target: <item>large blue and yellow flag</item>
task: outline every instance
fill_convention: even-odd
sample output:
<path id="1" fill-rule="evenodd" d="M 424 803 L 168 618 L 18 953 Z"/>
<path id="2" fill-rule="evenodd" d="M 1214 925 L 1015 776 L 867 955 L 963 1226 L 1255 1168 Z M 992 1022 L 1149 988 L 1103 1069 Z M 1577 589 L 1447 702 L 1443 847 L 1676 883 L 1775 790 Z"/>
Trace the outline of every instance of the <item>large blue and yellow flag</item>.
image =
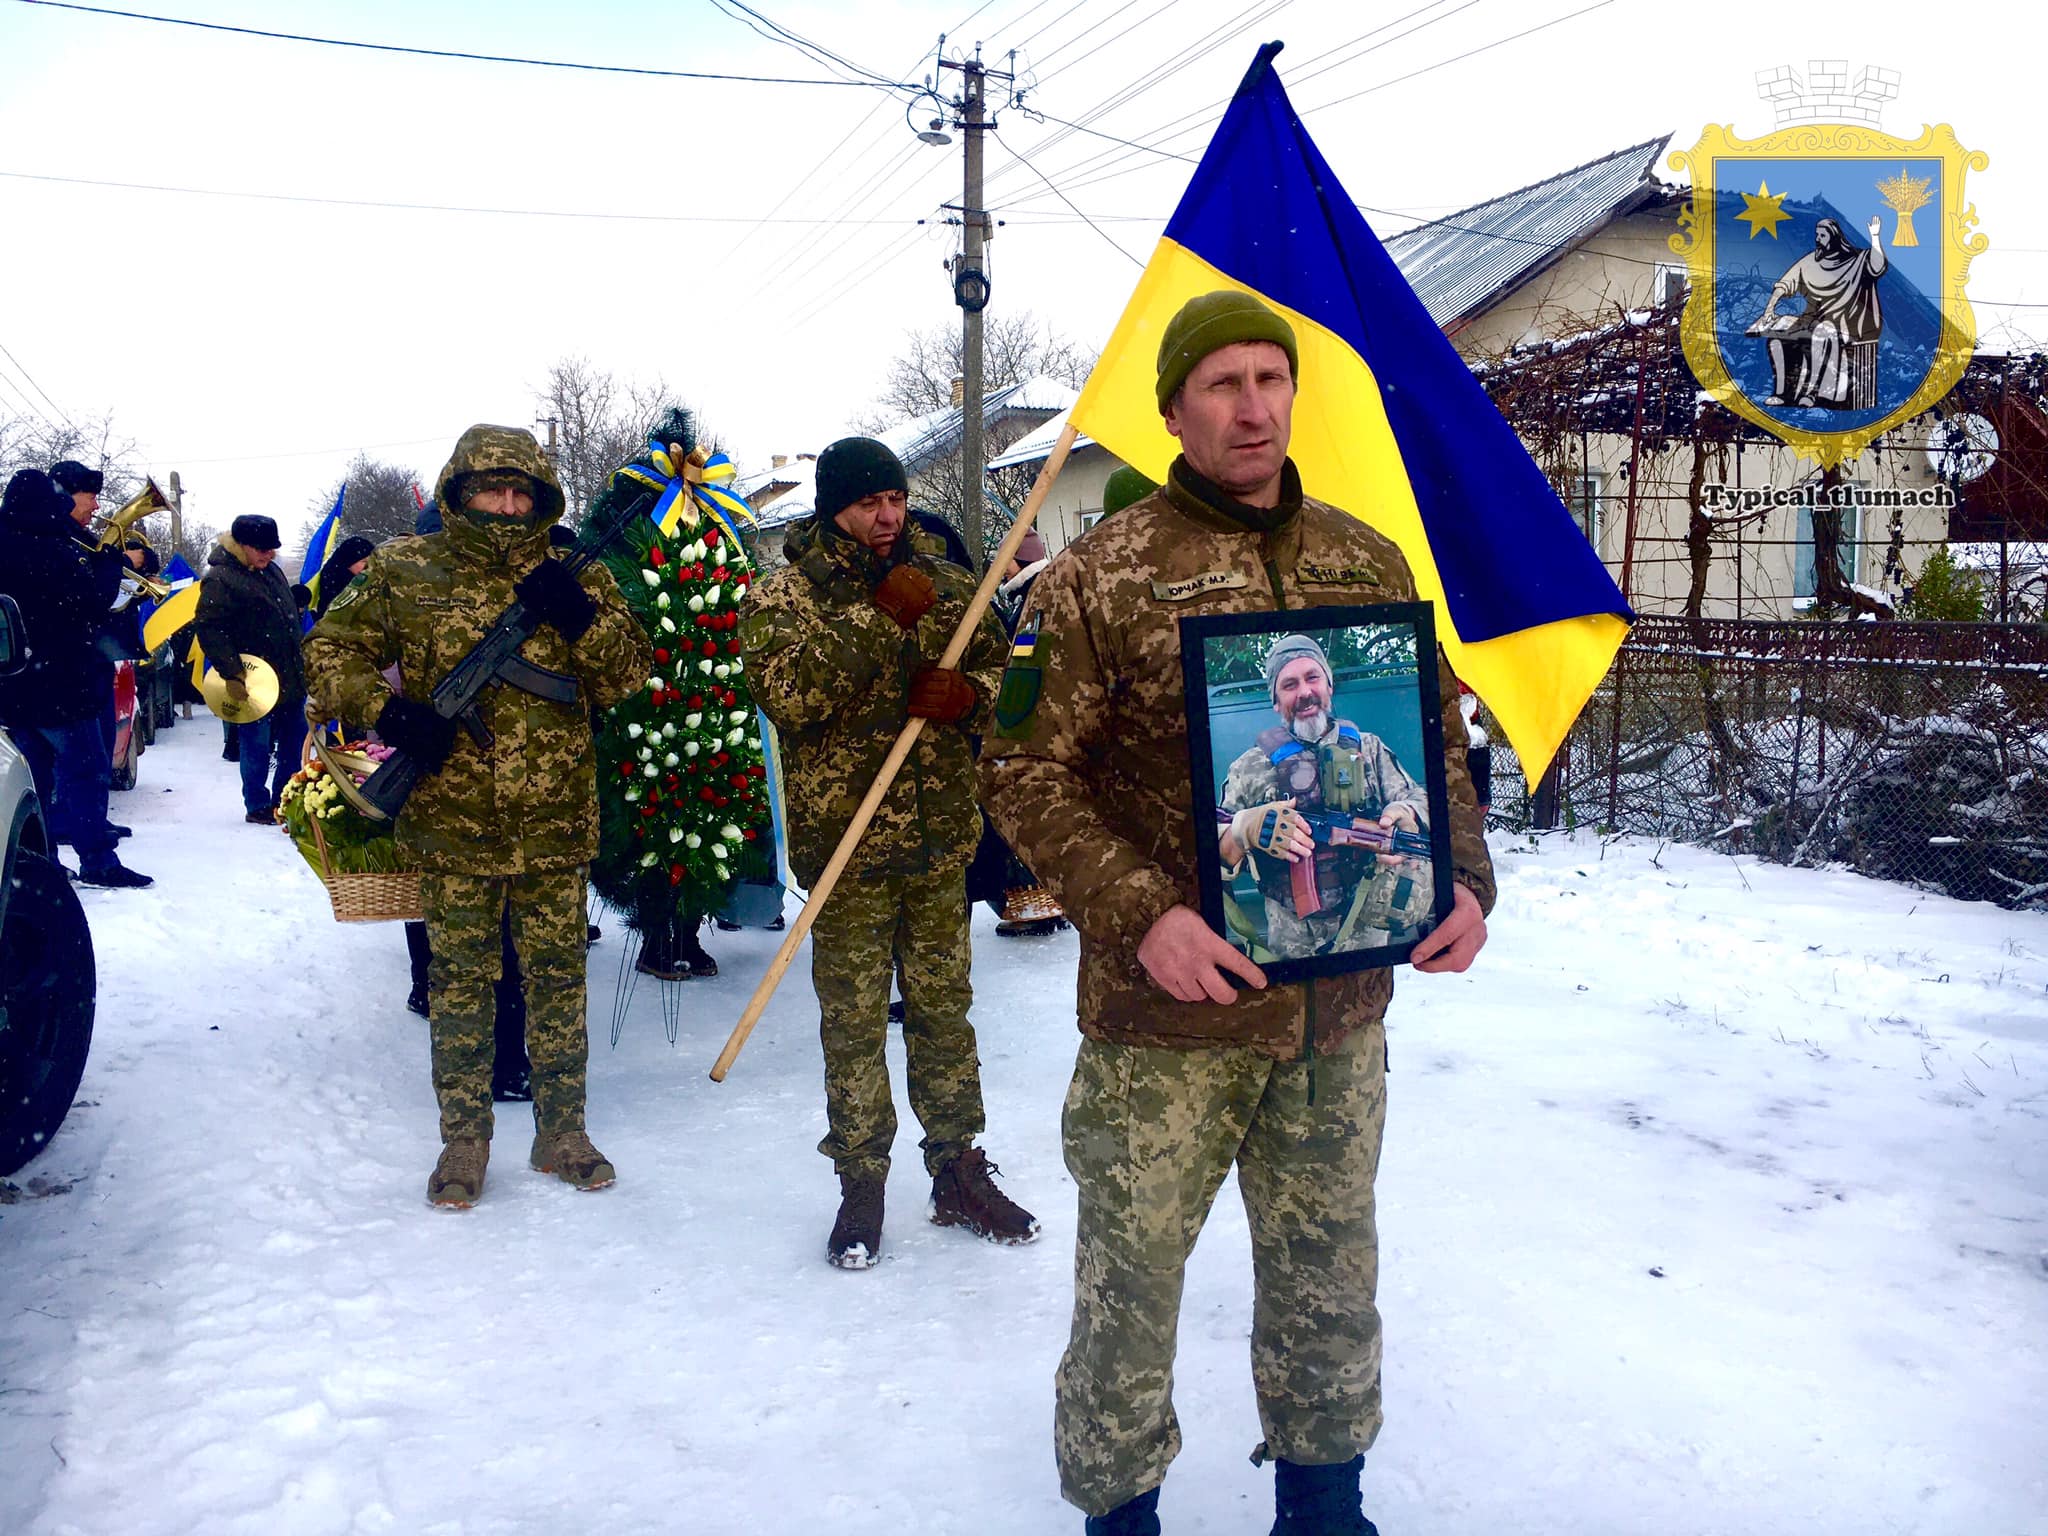
<path id="1" fill-rule="evenodd" d="M 346 485 L 345 480 L 338 491 L 334 505 L 314 533 L 309 543 L 298 580 L 309 589 L 310 597 L 308 605 L 301 615 L 302 630 L 310 630 L 313 622 L 313 613 L 319 602 L 319 574 L 327 559 L 341 539 L 340 519 L 345 499 Z"/>
<path id="2" fill-rule="evenodd" d="M 1299 121 L 1271 64 L 1281 45 L 1266 44 L 1240 86 L 1070 417 L 1077 428 L 1153 479 L 1162 481 L 1178 447 L 1163 425 L 1154 394 L 1157 355 L 1164 326 L 1189 298 L 1225 287 L 1251 292 L 1287 317 L 1298 336 L 1299 378 L 1290 449 L 1307 493 L 1358 516 L 1400 546 L 1422 595 L 1437 605 L 1438 631 L 1455 672 L 1484 700 L 1507 734 L 1532 785 L 1546 767 L 1622 643 L 1630 617 L 1622 596 L 1558 495 L 1393 263 Z"/>

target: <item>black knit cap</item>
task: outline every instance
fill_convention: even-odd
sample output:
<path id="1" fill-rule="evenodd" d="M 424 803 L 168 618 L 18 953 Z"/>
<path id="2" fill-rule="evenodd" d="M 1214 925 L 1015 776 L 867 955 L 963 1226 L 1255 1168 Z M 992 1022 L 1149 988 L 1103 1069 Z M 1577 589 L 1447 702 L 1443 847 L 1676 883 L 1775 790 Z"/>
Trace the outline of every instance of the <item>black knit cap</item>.
<path id="1" fill-rule="evenodd" d="M 282 546 L 275 520 L 265 515 L 257 514 L 245 514 L 235 518 L 231 524 L 230 536 L 235 543 L 246 549 L 261 550 L 276 550 Z"/>
<path id="2" fill-rule="evenodd" d="M 53 465 L 48 474 L 58 489 L 68 494 L 87 493 L 98 495 L 104 490 L 104 476 L 102 472 L 88 467 L 76 461 L 64 460 Z"/>
<path id="3" fill-rule="evenodd" d="M 821 520 L 831 519 L 841 510 L 870 495 L 891 490 L 909 493 L 907 474 L 899 458 L 886 444 L 869 437 L 847 437 L 831 443 L 819 454 L 814 475 L 816 516 Z"/>

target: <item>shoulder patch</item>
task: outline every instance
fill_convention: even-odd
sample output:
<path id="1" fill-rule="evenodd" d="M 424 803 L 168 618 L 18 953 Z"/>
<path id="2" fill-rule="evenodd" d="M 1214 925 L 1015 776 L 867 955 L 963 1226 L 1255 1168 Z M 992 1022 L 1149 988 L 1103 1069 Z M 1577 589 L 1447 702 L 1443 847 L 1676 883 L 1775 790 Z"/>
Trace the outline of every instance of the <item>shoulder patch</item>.
<path id="1" fill-rule="evenodd" d="M 1010 738 L 1020 737 L 1035 711 L 1042 691 L 1043 668 L 1030 651 L 1013 652 L 1012 661 L 1003 674 L 994 707 L 999 736 Z M 1020 635 L 1020 642 L 1028 637 Z M 1029 637 L 1035 643 L 1035 634 Z"/>
<path id="2" fill-rule="evenodd" d="M 338 612 L 354 604 L 364 596 L 367 582 L 362 574 L 352 579 L 339 595 L 328 605 L 327 613 Z"/>
<path id="3" fill-rule="evenodd" d="M 1171 602 L 1184 601 L 1214 591 L 1240 589 L 1249 586 L 1250 578 L 1240 571 L 1214 571 L 1178 581 L 1166 582 L 1155 579 L 1150 584 L 1156 600 Z"/>

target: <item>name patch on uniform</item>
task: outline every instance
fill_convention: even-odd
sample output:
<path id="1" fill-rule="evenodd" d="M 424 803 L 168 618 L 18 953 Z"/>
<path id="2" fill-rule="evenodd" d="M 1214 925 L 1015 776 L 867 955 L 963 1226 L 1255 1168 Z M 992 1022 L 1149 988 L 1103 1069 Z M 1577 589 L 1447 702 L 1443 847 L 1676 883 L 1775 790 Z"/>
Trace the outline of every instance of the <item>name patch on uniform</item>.
<path id="1" fill-rule="evenodd" d="M 1358 565 L 1337 566 L 1302 560 L 1296 567 L 1297 578 L 1303 582 L 1321 584 L 1378 586 L 1382 584 L 1380 574 L 1375 567 Z"/>
<path id="2" fill-rule="evenodd" d="M 1182 601 L 1213 591 L 1245 588 L 1250 584 L 1248 576 L 1239 571 L 1216 571 L 1173 582 L 1153 580 L 1151 586 L 1155 599 L 1168 602 Z"/>

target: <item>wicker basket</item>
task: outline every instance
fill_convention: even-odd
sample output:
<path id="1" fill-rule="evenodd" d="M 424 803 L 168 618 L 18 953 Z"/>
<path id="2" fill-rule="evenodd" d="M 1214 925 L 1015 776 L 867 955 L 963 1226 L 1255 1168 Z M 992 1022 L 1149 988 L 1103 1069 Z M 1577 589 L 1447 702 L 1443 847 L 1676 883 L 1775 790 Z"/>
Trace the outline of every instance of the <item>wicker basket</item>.
<path id="1" fill-rule="evenodd" d="M 319 860 L 319 873 L 329 895 L 334 917 L 339 922 L 423 921 L 423 905 L 418 871 L 380 872 L 335 871 L 316 815 L 309 819 Z M 313 733 L 309 732 L 305 759 L 309 764 L 316 755 Z"/>

